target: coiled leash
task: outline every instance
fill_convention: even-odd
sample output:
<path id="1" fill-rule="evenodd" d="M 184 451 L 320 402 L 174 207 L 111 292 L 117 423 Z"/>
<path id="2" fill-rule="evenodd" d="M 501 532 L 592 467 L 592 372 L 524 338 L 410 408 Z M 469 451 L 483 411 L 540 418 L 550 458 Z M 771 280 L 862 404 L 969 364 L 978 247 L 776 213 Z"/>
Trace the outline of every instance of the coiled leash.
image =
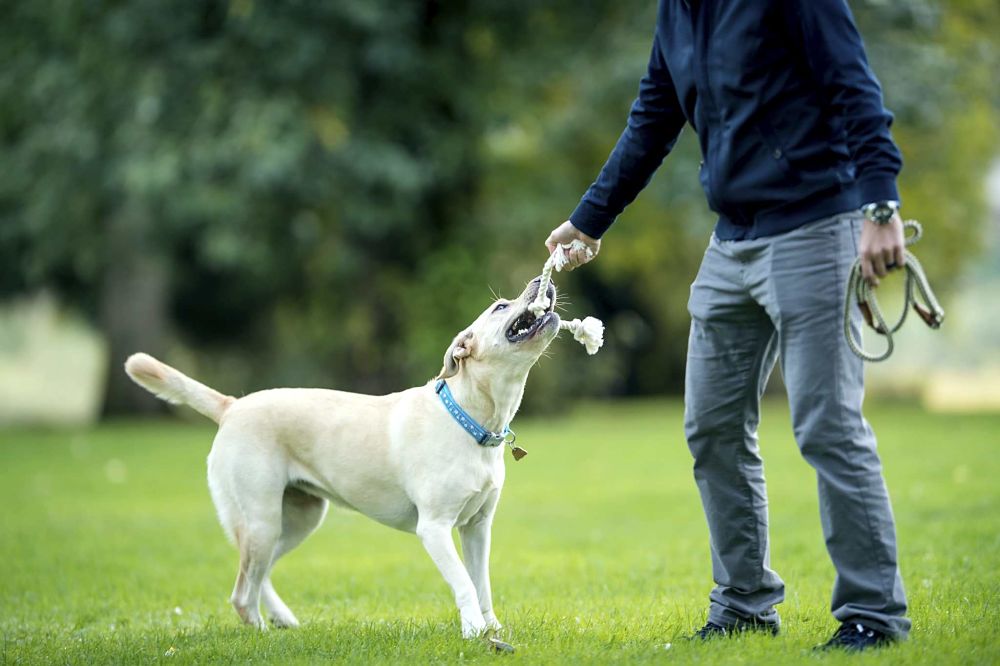
<path id="1" fill-rule="evenodd" d="M 844 313 L 844 333 L 851 351 L 864 361 L 877 362 L 887 360 L 894 350 L 893 334 L 899 330 L 905 321 L 910 306 L 931 329 L 938 329 L 944 319 L 944 313 L 933 292 L 921 264 L 910 251 L 904 250 L 905 266 L 904 306 L 897 322 L 891 328 L 887 325 L 875 295 L 875 291 L 862 276 L 860 257 L 853 265 L 848 279 Z M 868 326 L 886 338 L 886 350 L 881 354 L 873 354 L 863 349 L 863 341 L 852 334 L 850 319 L 852 298 L 857 304 Z M 903 223 L 904 233 L 911 232 L 905 239 L 905 245 L 909 246 L 919 241 L 922 235 L 922 226 L 916 220 L 908 220 Z M 914 294 L 915 287 L 926 307 L 921 306 Z"/>

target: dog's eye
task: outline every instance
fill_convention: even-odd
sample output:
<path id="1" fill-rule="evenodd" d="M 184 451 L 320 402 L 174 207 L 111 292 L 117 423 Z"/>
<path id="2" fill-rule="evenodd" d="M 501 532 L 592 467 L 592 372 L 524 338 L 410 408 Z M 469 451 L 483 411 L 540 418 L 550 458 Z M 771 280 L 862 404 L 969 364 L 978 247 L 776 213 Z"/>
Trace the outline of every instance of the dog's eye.
<path id="1" fill-rule="evenodd" d="M 500 303 L 494 308 L 493 313 L 495 313 L 508 308 L 509 306 L 508 304 L 504 303 Z"/>

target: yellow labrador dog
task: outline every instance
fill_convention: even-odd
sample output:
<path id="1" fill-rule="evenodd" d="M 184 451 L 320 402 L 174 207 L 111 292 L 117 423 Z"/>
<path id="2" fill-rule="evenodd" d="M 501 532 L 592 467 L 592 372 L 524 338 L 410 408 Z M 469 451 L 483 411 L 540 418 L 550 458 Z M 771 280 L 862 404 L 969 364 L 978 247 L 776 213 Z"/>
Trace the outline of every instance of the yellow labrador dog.
<path id="1" fill-rule="evenodd" d="M 266 629 L 259 607 L 261 601 L 276 627 L 297 626 L 298 620 L 274 590 L 269 576 L 274 563 L 320 526 L 330 502 L 358 511 L 390 527 L 415 533 L 453 592 L 460 613 L 463 637 L 473 637 L 500 626 L 492 605 L 488 563 L 491 526 L 504 480 L 503 435 L 520 405 L 528 372 L 557 334 L 560 321 L 551 304 L 538 318 L 527 309 L 539 290 L 537 277 L 516 300 L 497 300 L 451 342 L 439 377 L 424 385 L 384 396 L 372 396 L 322 389 L 271 389 L 236 398 L 219 393 L 145 354 L 134 354 L 124 366 L 132 380 L 164 400 L 189 406 L 220 424 L 208 460 L 209 488 L 223 528 L 239 550 L 240 564 L 231 602 L 245 623 Z M 463 565 L 452 539 L 452 529 L 458 527 L 465 559 Z M 492 436 L 481 445 L 465 418 Z M 547 294 L 554 305 L 556 291 L 550 284 Z"/>

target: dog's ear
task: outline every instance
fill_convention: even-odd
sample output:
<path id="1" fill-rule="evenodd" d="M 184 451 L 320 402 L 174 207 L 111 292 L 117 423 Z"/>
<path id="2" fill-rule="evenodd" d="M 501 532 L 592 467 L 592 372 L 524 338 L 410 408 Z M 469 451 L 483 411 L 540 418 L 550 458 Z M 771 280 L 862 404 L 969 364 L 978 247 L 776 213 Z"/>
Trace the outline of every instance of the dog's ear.
<path id="1" fill-rule="evenodd" d="M 460 367 L 460 362 L 472 354 L 474 337 L 472 331 L 464 331 L 457 335 L 449 347 L 444 356 L 443 368 L 436 379 L 446 379 L 456 375 Z"/>

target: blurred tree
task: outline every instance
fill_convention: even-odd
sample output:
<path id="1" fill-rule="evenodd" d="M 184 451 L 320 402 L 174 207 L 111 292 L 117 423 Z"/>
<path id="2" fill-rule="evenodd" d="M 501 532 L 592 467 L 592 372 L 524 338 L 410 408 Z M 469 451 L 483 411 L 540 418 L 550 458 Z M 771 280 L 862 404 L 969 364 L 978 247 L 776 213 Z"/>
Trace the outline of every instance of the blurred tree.
<path id="1" fill-rule="evenodd" d="M 144 393 L 127 386 L 119 365 L 129 352 L 192 350 L 205 379 L 236 389 L 295 382 L 378 392 L 421 381 L 435 371 L 450 338 L 488 302 L 488 285 L 509 292 L 537 273 L 545 256 L 541 243 L 550 228 L 568 215 L 617 137 L 646 61 L 655 13 L 654 2 L 486 0 L 390 2 L 386 0 L 265 3 L 246 0 L 78 2 L 41 0 L 0 6 L 0 296 L 49 288 L 94 317 L 110 344 L 106 413 L 148 409 Z M 907 159 L 903 182 L 907 211 L 925 220 L 935 241 L 920 247 L 936 278 L 954 272 L 981 201 L 975 182 L 996 147 L 997 6 L 992 0 L 973 0 L 956 7 L 926 0 L 854 3 L 890 106 L 900 114 L 895 131 Z M 583 364 L 576 351 L 555 354 L 533 378 L 547 393 L 649 393 L 680 387 L 687 325 L 685 297 L 712 224 L 696 181 L 697 147 L 689 136 L 609 236 L 600 262 L 558 281 L 575 300 L 568 314 L 598 314 L 609 323 L 609 343 L 601 354 Z"/>
<path id="2" fill-rule="evenodd" d="M 383 388 L 410 365 L 404 328 L 413 289 L 447 240 L 474 253 L 476 235 L 461 230 L 475 194 L 477 135 L 480 125 L 475 88 L 475 62 L 463 33 L 471 5 L 438 2 L 268 3 L 209 1 L 179 6 L 152 0 L 112 3 L 53 2 L 6 4 L 1 38 L 6 66 L 0 82 L 4 177 L 0 197 L 4 220 L 2 285 L 7 293 L 50 285 L 94 315 L 111 346 L 106 412 L 134 411 L 149 405 L 124 380 L 119 363 L 134 349 L 163 352 L 172 320 L 188 343 L 202 348 L 222 342 L 231 349 L 276 351 L 259 356 L 254 379 L 264 381 L 273 366 L 302 381 L 326 379 L 330 369 L 356 379 L 358 390 Z M 452 323 L 459 320 L 448 299 L 440 297 L 433 307 Z M 475 261 L 448 265 L 455 279 L 474 273 Z"/>

